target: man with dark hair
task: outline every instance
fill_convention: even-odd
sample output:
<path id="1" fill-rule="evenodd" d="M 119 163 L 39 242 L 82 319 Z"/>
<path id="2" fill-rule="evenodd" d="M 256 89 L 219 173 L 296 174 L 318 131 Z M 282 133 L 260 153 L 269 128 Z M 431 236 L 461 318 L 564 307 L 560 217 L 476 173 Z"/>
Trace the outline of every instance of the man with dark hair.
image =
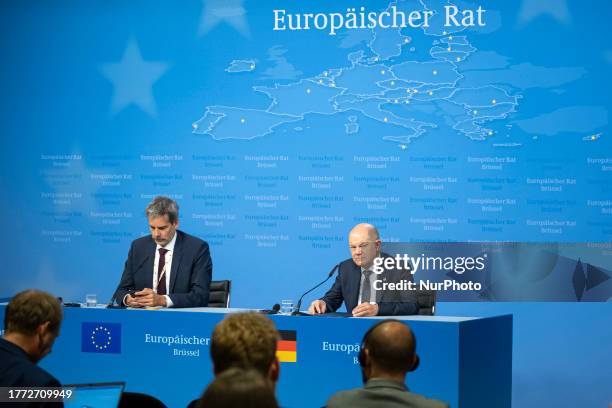
<path id="1" fill-rule="evenodd" d="M 273 390 L 279 377 L 279 362 L 276 356 L 277 344 L 280 336 L 273 322 L 269 318 L 256 313 L 251 312 L 247 313 L 236 313 L 227 315 L 221 322 L 217 324 L 213 332 L 210 350 L 215 376 L 232 367 L 252 367 L 269 380 Z"/>
<path id="2" fill-rule="evenodd" d="M 234 367 L 226 370 L 217 376 L 209 385 L 195 406 L 199 408 L 225 408 L 230 407 L 253 408 L 277 408 L 278 404 L 275 397 L 274 392 L 267 379 L 262 376 L 260 372 L 252 368 L 242 368 Z"/>
<path id="3" fill-rule="evenodd" d="M 27 290 L 17 294 L 9 303 L 6 308 L 4 322 L 4 336 L 0 340 L 0 386 L 7 387 L 57 387 L 61 386 L 57 379 L 35 364 L 51 352 L 54 341 L 58 337 L 63 316 L 62 308 L 57 298 L 45 292 L 34 290 Z"/>
<path id="4" fill-rule="evenodd" d="M 382 407 L 442 408 L 448 408 L 447 404 L 437 400 L 429 399 L 409 391 L 405 384 L 406 373 L 416 370 L 419 364 L 419 358 L 416 352 L 416 339 L 410 328 L 405 324 L 397 320 L 388 319 L 378 323 L 368 330 L 363 339 L 359 355 L 359 362 L 361 367 L 364 384 L 363 388 L 340 392 L 331 397 L 327 404 L 328 408 L 337 408 L 352 407 L 359 408 Z"/>
<path id="5" fill-rule="evenodd" d="M 151 235 L 139 238 L 132 242 L 121 280 L 114 296 L 115 300 L 123 305 L 133 307 L 203 307 L 208 305 L 210 282 L 212 278 L 212 262 L 208 244 L 204 241 L 178 230 L 179 220 L 177 203 L 168 197 L 156 196 L 146 209 Z"/>
<path id="6" fill-rule="evenodd" d="M 316 314 L 335 312 L 344 303 L 348 312 L 355 317 L 364 317 L 380 315 L 410 315 L 418 313 L 418 307 L 415 295 L 409 291 L 403 291 L 377 290 L 376 280 L 390 282 L 413 281 L 412 276 L 408 270 L 385 270 L 381 275 L 374 272 L 374 262 L 376 258 L 386 258 L 390 256 L 381 252 L 381 241 L 379 233 L 374 225 L 363 223 L 355 226 L 349 233 L 348 239 L 351 258 L 340 263 L 337 277 L 332 287 L 323 297 L 312 302 L 309 308 L 309 313 Z"/>

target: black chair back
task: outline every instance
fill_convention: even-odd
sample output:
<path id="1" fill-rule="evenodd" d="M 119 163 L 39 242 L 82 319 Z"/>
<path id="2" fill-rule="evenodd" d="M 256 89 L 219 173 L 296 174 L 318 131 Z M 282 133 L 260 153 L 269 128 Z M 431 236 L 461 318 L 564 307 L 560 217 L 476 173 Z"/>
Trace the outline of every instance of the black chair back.
<path id="1" fill-rule="evenodd" d="M 418 312 L 419 315 L 430 315 L 430 316 L 435 314 L 436 296 L 436 291 L 432 290 L 417 290 L 416 292 L 417 302 L 419 307 Z"/>
<path id="2" fill-rule="evenodd" d="M 210 293 L 208 307 L 228 308 L 230 303 L 231 281 L 229 280 L 220 280 L 218 281 L 211 281 L 209 288 Z"/>

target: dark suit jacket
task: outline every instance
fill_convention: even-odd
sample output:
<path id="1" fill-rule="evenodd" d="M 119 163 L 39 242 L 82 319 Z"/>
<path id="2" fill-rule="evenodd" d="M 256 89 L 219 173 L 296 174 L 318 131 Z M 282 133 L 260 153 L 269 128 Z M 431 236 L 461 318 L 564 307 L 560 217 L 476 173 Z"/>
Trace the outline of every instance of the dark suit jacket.
<path id="1" fill-rule="evenodd" d="M 18 346 L 0 337 L 0 386 L 5 387 L 21 387 L 25 386 L 36 387 L 61 387 L 59 381 L 46 371 L 32 362 L 26 352 Z"/>
<path id="2" fill-rule="evenodd" d="M 18 346 L 0 337 L 0 386 L 5 387 L 61 387 L 60 382 L 49 373 L 32 362 L 26 352 Z M 0 403 L 0 406 L 44 407 L 64 407 L 63 402 L 59 401 L 57 402 L 15 403 Z"/>
<path id="3" fill-rule="evenodd" d="M 332 396 L 327 405 L 328 408 L 376 408 L 380 407 L 399 408 L 449 408 L 448 404 L 441 401 L 427 398 L 409 391 L 405 384 L 394 381 L 374 378 L 369 380 L 363 388 L 340 392 Z"/>
<path id="4" fill-rule="evenodd" d="M 326 293 L 322 299 L 327 305 L 326 312 L 334 312 L 341 306 L 343 301 L 349 314 L 358 305 L 358 301 L 361 278 L 361 268 L 355 264 L 352 259 L 348 259 L 340 263 L 338 275 L 332 288 Z M 377 301 L 379 308 L 378 315 L 412 315 L 418 313 L 418 306 L 416 296 L 411 292 L 407 290 L 403 291 L 377 291 Z M 408 270 L 398 270 L 394 269 L 385 271 L 380 275 L 372 275 L 372 279 L 381 279 L 388 283 L 404 280 L 413 281 L 412 276 Z M 386 258 L 391 256 L 383 253 L 381 257 Z"/>
<path id="5" fill-rule="evenodd" d="M 168 288 L 168 295 L 173 303 L 173 307 L 181 308 L 190 307 L 204 307 L 208 305 L 210 283 L 212 276 L 212 262 L 208 244 L 204 241 L 180 231 L 176 231 L 177 235 L 172 260 L 170 279 L 170 284 Z M 114 298 L 118 303 L 122 302 L 125 296 L 131 291 L 139 291 L 143 289 L 152 287 L 156 243 L 150 235 L 137 239 L 132 242 L 121 280 Z"/>

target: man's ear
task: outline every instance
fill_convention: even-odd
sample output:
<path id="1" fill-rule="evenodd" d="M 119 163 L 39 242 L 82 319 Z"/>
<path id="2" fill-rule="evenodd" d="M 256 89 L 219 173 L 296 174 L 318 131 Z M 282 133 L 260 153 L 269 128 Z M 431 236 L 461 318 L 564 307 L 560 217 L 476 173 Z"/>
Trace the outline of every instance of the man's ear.
<path id="1" fill-rule="evenodd" d="M 369 355 L 370 353 L 368 349 L 366 348 L 364 348 L 364 358 L 363 360 L 364 364 L 363 364 L 365 368 L 371 364 L 371 360 Z"/>
<path id="2" fill-rule="evenodd" d="M 369 350 L 367 348 L 363 348 L 365 349 L 362 349 L 362 358 L 360 362 L 361 373 L 363 384 L 366 384 L 369 380 L 371 376 L 372 370 L 371 363 L 371 359 L 369 354 Z"/>
<path id="3" fill-rule="evenodd" d="M 275 357 L 270 367 L 268 372 L 268 376 L 271 381 L 275 383 L 277 382 L 280 375 L 280 365 L 277 357 Z"/>
<path id="4" fill-rule="evenodd" d="M 415 353 L 413 357 L 412 363 L 409 371 L 411 372 L 416 370 L 419 367 L 420 363 L 420 359 L 418 355 L 418 354 Z"/>
<path id="5" fill-rule="evenodd" d="M 46 334 L 49 330 L 50 321 L 46 321 L 38 326 L 36 329 L 36 334 L 42 336 Z"/>

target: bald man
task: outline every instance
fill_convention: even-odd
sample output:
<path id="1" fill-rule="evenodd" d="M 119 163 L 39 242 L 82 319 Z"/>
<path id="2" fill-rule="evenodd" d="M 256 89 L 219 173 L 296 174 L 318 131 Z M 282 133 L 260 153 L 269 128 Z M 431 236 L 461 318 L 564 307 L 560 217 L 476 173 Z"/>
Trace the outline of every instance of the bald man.
<path id="1" fill-rule="evenodd" d="M 359 357 L 364 387 L 348 391 L 343 391 L 332 396 L 327 405 L 328 408 L 367 408 L 386 407 L 390 408 L 399 407 L 426 408 L 448 408 L 447 404 L 442 401 L 426 398 L 409 390 L 405 383 L 407 373 L 415 370 L 419 364 L 419 358 L 416 352 L 416 339 L 410 328 L 405 324 L 397 320 L 385 320 L 373 326 L 365 335 L 362 341 Z"/>
<path id="2" fill-rule="evenodd" d="M 405 280 L 413 281 L 409 270 L 385 270 L 382 274 L 378 275 L 373 272 L 374 259 L 378 257 L 386 258 L 391 256 L 381 253 L 381 242 L 379 232 L 373 225 L 363 223 L 355 226 L 350 232 L 348 238 L 351 258 L 340 263 L 338 275 L 332 288 L 327 292 L 323 298 L 313 301 L 308 309 L 310 314 L 320 314 L 334 312 L 344 303 L 348 312 L 355 317 L 364 317 L 380 315 L 412 315 L 418 312 L 416 296 L 408 290 L 399 292 L 398 291 L 376 290 L 382 286 L 374 282 L 378 280 L 389 283 Z"/>

